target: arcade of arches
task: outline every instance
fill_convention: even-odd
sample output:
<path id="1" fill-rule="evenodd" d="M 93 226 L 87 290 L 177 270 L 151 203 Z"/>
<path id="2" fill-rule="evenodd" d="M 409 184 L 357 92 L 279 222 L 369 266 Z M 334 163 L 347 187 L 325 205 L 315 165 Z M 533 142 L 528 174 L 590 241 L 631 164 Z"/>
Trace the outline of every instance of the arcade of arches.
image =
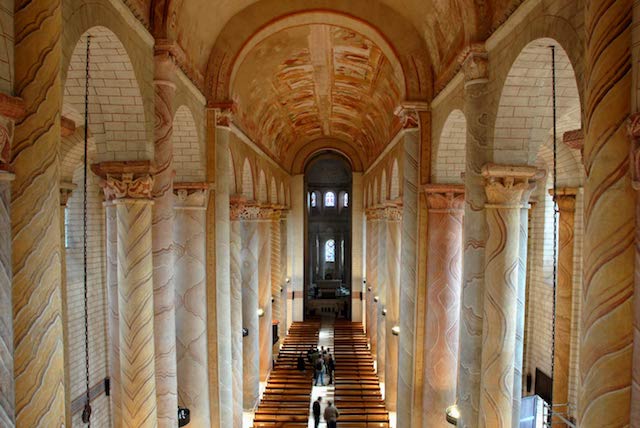
<path id="1" fill-rule="evenodd" d="M 344 427 L 446 427 L 445 408 L 457 404 L 459 427 L 516 428 L 536 395 L 551 401 L 567 423 L 586 428 L 640 426 L 640 198 L 640 1 L 626 0 L 307 0 L 6 0 L 0 10 L 0 427 L 80 427 L 87 395 L 90 399 L 92 427 L 178 427 L 178 407 L 189 408 L 192 427 L 243 428 L 243 416 L 256 414 L 249 426 L 307 426 L 281 404 L 271 422 L 260 400 L 269 395 L 284 403 L 289 393 L 311 398 L 311 379 L 293 392 L 284 378 L 290 356 L 321 329 L 333 328 L 336 344 L 336 398 Z M 338 369 L 359 361 L 372 371 L 350 378 Z M 354 403 L 378 396 L 377 407 Z M 348 345 L 358 358 L 344 356 Z M 351 387 L 349 401 L 339 394 Z"/>

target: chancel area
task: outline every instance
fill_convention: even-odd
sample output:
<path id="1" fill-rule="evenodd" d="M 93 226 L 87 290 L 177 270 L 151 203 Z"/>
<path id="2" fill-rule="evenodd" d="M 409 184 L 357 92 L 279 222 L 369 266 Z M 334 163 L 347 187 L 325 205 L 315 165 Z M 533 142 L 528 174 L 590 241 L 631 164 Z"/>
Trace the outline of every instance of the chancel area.
<path id="1" fill-rule="evenodd" d="M 640 12 L 640 2 L 630 0 L 4 0 L 0 8 L 0 428 L 73 427 L 114 428 L 333 428 L 567 428 L 640 427 Z"/>

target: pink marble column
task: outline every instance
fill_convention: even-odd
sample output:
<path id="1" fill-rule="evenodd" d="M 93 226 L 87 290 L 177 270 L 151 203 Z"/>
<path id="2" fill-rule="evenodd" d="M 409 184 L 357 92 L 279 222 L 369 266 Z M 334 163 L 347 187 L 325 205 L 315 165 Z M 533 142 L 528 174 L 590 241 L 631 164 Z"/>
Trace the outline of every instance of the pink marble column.
<path id="1" fill-rule="evenodd" d="M 174 188 L 176 193 L 175 208 L 174 240 L 176 259 L 175 264 L 176 312 L 176 341 L 178 405 L 190 409 L 191 425 L 206 427 L 212 426 L 209 401 L 207 351 L 207 306 L 205 232 L 208 197 L 208 183 L 175 183 Z"/>
<path id="2" fill-rule="evenodd" d="M 488 233 L 487 237 L 485 269 L 485 294 L 483 314 L 483 330 L 479 424 L 480 427 L 511 428 L 513 413 L 513 380 L 515 364 L 515 352 L 520 241 L 520 211 L 523 205 L 523 197 L 529 186 L 529 180 L 536 174 L 535 167 L 487 164 L 483 168 L 483 175 L 486 181 L 485 189 L 487 197 L 486 212 Z"/>
<path id="3" fill-rule="evenodd" d="M 423 397 L 423 425 L 429 427 L 448 427 L 445 417 L 444 409 L 455 403 L 458 362 L 458 351 L 462 262 L 462 238 L 464 207 L 464 186 L 432 184 L 425 187 L 428 206 L 428 222 L 427 297 L 424 345 L 425 351 Z"/>
<path id="4" fill-rule="evenodd" d="M 281 289 L 280 293 L 281 315 L 280 331 L 281 341 L 282 342 L 286 336 L 289 317 L 287 307 L 288 285 L 287 280 L 288 276 L 287 271 L 288 262 L 287 255 L 288 248 L 287 237 L 287 218 L 288 210 L 280 210 L 280 246 L 281 262 L 280 275 L 281 273 L 280 282 Z"/>
<path id="5" fill-rule="evenodd" d="M 234 362 L 232 369 L 233 424 L 233 428 L 242 428 L 243 394 L 243 339 L 242 335 L 243 321 L 243 308 L 242 295 L 243 291 L 242 270 L 242 225 L 240 220 L 240 216 L 242 212 L 242 201 L 238 199 L 232 199 L 230 206 L 230 273 L 231 339 L 232 359 Z"/>
<path id="6" fill-rule="evenodd" d="M 152 240 L 151 236 L 152 204 L 151 194 L 153 182 L 152 174 L 153 170 L 147 160 L 135 162 L 105 162 L 94 166 L 94 172 L 106 178 L 103 183 L 106 202 L 112 201 L 116 211 L 117 245 L 117 278 L 119 322 L 121 427 L 156 427 L 157 423 L 155 370 L 154 357 L 154 337 Z"/>
<path id="7" fill-rule="evenodd" d="M 377 264 L 377 274 L 374 291 L 374 295 L 378 297 L 378 301 L 375 306 L 377 324 L 376 329 L 377 334 L 376 343 L 376 352 L 375 352 L 377 372 L 380 383 L 386 383 L 386 343 L 387 323 L 386 316 L 382 314 L 386 307 L 386 295 L 388 286 L 387 271 L 387 260 L 388 256 L 387 251 L 387 233 L 385 212 L 384 208 L 379 207 L 377 211 L 378 222 L 377 231 L 377 257 L 374 262 Z"/>
<path id="8" fill-rule="evenodd" d="M 156 170 L 153 192 L 154 201 L 153 210 L 153 264 L 155 357 L 158 416 L 158 427 L 172 428 L 177 425 L 177 387 L 174 264 L 173 236 L 174 220 L 173 197 L 172 189 L 174 176 L 172 135 L 173 129 L 173 102 L 176 88 L 173 82 L 176 67 L 169 52 L 156 49 L 154 81 L 155 99 L 154 156 Z"/>
<path id="9" fill-rule="evenodd" d="M 258 230 L 259 249 L 258 258 L 258 305 L 261 315 L 259 318 L 259 360 L 260 373 L 259 380 L 265 383 L 270 372 L 272 363 L 272 315 L 271 270 L 272 266 L 271 259 L 271 221 L 273 214 L 273 209 L 266 207 L 261 207 L 259 215 Z"/>
<path id="10" fill-rule="evenodd" d="M 388 411 L 396 411 L 398 399 L 397 391 L 398 385 L 398 368 L 399 338 L 392 333 L 392 328 L 400 324 L 400 308 L 399 304 L 400 296 L 401 237 L 402 206 L 389 204 L 385 209 L 386 247 L 386 265 L 387 287 L 385 295 L 385 305 L 386 311 L 385 322 L 386 326 L 385 343 L 385 402 Z"/>
<path id="11" fill-rule="evenodd" d="M 281 222 L 280 218 L 281 214 L 280 207 L 274 207 L 273 214 L 271 220 L 270 234 L 271 254 L 271 282 L 270 280 L 272 303 L 272 322 L 278 325 L 279 338 L 283 338 L 284 334 L 282 330 L 283 326 L 282 309 L 282 294 L 280 291 L 283 285 L 281 270 L 282 266 L 281 257 Z M 272 348 L 272 355 L 278 352 L 278 342 Z"/>

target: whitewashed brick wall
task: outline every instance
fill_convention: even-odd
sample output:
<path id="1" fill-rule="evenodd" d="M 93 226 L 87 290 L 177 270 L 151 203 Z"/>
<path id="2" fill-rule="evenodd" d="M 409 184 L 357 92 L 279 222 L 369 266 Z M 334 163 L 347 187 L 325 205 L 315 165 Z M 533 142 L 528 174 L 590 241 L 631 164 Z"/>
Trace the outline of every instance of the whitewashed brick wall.
<path id="1" fill-rule="evenodd" d="M 435 183 L 462 183 L 461 174 L 465 169 L 465 163 L 466 121 L 463 112 L 459 110 L 454 110 L 449 116 L 445 123 L 437 145 L 435 156 L 432 159 L 432 177 Z"/>
<path id="2" fill-rule="evenodd" d="M 205 180 L 206 176 L 205 164 L 206 160 L 206 155 L 204 146 L 200 141 L 193 116 L 190 110 L 186 106 L 181 106 L 177 111 L 174 118 L 174 127 L 172 136 L 174 152 L 174 168 L 176 172 L 175 182 L 200 182 Z"/>

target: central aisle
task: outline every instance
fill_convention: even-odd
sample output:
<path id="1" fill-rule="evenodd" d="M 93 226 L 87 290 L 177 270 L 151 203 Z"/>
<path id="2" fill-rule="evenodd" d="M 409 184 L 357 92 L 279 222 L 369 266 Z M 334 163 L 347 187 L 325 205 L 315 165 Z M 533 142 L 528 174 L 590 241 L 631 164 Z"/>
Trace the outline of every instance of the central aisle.
<path id="1" fill-rule="evenodd" d="M 333 354 L 334 348 L 334 324 L 335 318 L 333 316 L 322 319 L 321 327 L 319 332 L 318 349 L 328 349 L 329 353 Z M 309 407 L 309 421 L 308 428 L 314 428 L 314 421 L 312 411 L 313 402 L 320 396 L 322 397 L 321 413 L 327 405 L 328 400 L 334 401 L 334 385 L 327 385 L 325 386 L 314 386 L 312 390 L 311 401 Z M 326 428 L 326 422 L 322 418 L 319 427 Z M 324 381 L 326 385 L 329 380 L 328 376 L 325 374 Z"/>

